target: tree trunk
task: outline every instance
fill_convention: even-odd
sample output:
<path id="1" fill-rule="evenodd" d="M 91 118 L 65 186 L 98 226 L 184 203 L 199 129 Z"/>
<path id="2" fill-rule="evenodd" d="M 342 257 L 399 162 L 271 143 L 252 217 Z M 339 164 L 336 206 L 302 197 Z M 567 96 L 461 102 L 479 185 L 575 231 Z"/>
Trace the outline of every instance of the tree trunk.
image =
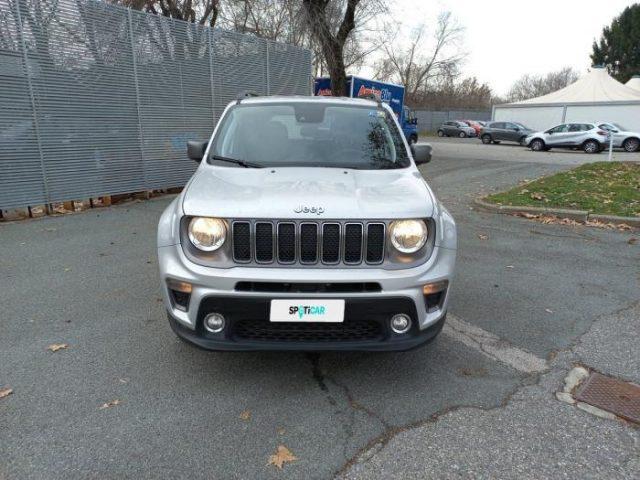
<path id="1" fill-rule="evenodd" d="M 347 77 L 343 57 L 343 52 L 341 47 L 337 45 L 333 45 L 332 47 L 325 47 L 325 52 L 330 51 L 330 54 L 325 53 L 325 57 L 327 61 L 329 73 L 331 80 L 331 88 L 333 96 L 348 96 L 347 87 Z"/>

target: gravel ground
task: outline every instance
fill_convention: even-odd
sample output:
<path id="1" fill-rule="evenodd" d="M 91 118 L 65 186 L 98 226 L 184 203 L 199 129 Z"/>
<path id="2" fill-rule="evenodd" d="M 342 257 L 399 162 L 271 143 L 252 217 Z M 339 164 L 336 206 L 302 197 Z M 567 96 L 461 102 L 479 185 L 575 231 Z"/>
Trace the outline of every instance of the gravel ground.
<path id="1" fill-rule="evenodd" d="M 508 187 L 518 181 L 569 168 L 588 156 L 571 152 L 533 156 L 521 148 L 445 141 L 434 142 L 435 158 L 422 170 L 458 222 L 460 253 L 450 312 L 473 334 L 476 327 L 499 337 L 499 344 L 537 357 L 550 368 L 542 375 L 516 368 L 446 333 L 428 347 L 401 354 L 224 354 L 199 351 L 179 341 L 168 328 L 159 296 L 155 247 L 155 223 L 170 197 L 132 203 L 76 214 L 0 225 L 0 388 L 11 387 L 14 393 L 0 400 L 0 478 L 246 478 L 507 477 L 630 478 L 638 476 L 638 430 L 624 423 L 601 419 L 555 400 L 554 395 L 574 361 L 636 381 L 640 353 L 629 332 L 637 336 L 640 244 L 628 243 L 637 233 L 540 224 L 525 219 L 473 211 L 471 200 L 480 193 Z M 280 471 L 266 462 L 282 443 L 298 458 Z M 53 343 L 68 343 L 68 348 L 54 353 L 46 349 Z M 120 403 L 101 410 L 103 404 L 116 400 Z"/>

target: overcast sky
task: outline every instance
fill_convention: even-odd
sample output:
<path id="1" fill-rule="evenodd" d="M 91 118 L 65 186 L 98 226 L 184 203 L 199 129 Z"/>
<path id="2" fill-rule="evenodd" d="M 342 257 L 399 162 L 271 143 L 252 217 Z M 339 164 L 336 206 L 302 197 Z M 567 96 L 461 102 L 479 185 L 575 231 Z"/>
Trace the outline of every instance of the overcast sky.
<path id="1" fill-rule="evenodd" d="M 599 37 L 603 28 L 627 6 L 635 3 L 639 0 L 441 0 L 394 0 L 396 4 L 393 18 L 404 21 L 408 29 L 422 21 L 430 26 L 438 12 L 450 10 L 466 29 L 464 46 L 468 55 L 463 71 L 466 76 L 476 76 L 491 86 L 497 94 L 505 94 L 514 80 L 527 73 L 545 73 L 570 65 L 582 73 L 591 65 L 589 57 L 593 40 Z"/>

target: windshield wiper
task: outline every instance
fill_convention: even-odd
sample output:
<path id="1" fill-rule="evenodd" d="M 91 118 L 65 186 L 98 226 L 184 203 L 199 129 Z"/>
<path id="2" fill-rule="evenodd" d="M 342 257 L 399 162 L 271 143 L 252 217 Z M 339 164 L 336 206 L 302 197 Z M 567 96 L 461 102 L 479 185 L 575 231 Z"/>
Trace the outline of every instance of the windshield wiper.
<path id="1" fill-rule="evenodd" d="M 264 166 L 250 162 L 247 162 L 242 160 L 216 155 L 212 155 L 211 157 L 213 160 L 225 162 L 232 163 L 239 165 L 245 168 L 264 168 Z"/>

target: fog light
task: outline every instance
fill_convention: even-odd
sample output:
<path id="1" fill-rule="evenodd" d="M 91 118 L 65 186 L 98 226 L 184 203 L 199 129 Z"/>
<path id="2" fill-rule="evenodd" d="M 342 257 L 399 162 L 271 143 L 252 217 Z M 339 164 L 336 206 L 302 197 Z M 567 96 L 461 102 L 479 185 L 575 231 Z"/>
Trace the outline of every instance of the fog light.
<path id="1" fill-rule="evenodd" d="M 391 328 L 394 333 L 401 334 L 408 332 L 411 327 L 411 319 L 408 315 L 404 314 L 396 314 L 391 318 L 390 325 Z"/>
<path id="2" fill-rule="evenodd" d="M 211 313 L 206 316 L 204 320 L 204 326 L 206 330 L 212 333 L 219 333 L 224 329 L 225 325 L 225 319 L 223 315 L 218 313 Z"/>

